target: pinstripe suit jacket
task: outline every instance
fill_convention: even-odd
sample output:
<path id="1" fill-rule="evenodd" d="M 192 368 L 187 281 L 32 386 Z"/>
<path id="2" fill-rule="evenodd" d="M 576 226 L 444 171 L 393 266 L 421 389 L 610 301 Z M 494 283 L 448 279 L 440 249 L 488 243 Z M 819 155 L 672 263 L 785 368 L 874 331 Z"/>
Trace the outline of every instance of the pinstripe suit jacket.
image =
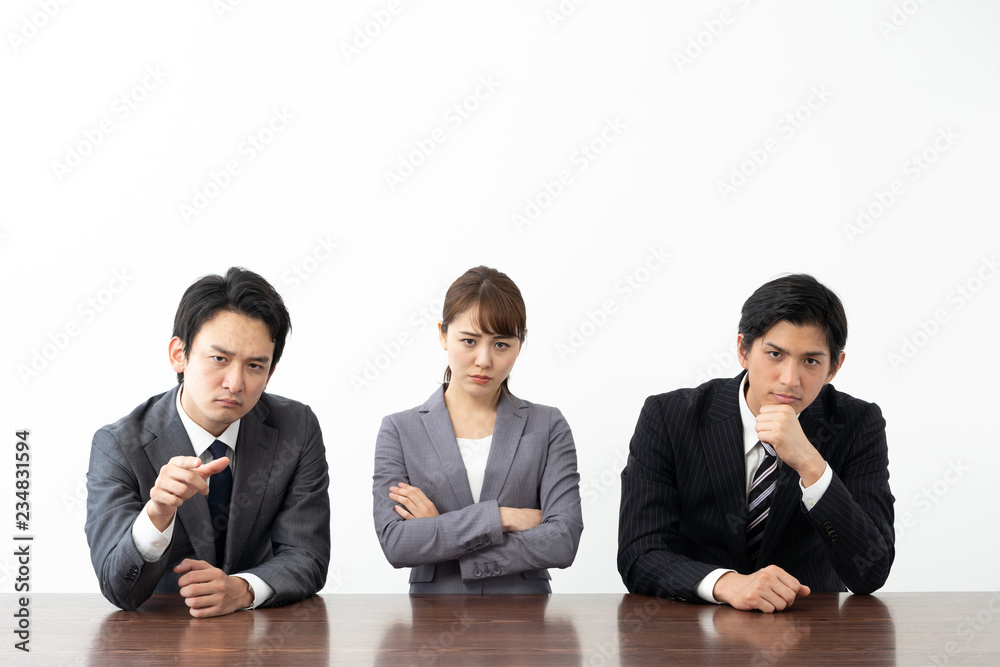
<path id="1" fill-rule="evenodd" d="M 499 404 L 479 502 L 474 504 L 467 472 L 456 441 L 442 387 L 419 407 L 384 417 L 377 439 L 373 483 L 374 526 L 386 558 L 395 567 L 410 567 L 410 593 L 550 593 L 548 567 L 567 568 L 574 561 L 583 527 L 575 447 L 569 426 L 558 409 L 529 403 L 504 391 Z M 389 487 L 402 482 L 419 487 L 441 512 L 438 517 L 404 520 L 393 510 L 396 503 L 388 498 Z M 527 531 L 502 533 L 499 506 L 541 509 L 543 524 Z"/>
<path id="2" fill-rule="evenodd" d="M 131 528 L 138 514 L 144 508 L 161 467 L 176 455 L 192 456 L 192 446 L 176 409 L 177 386 L 162 395 L 154 396 L 119 421 L 98 430 L 93 439 L 87 482 L 88 493 L 86 530 L 93 566 L 106 599 L 124 609 L 136 609 L 154 593 L 179 593 L 178 576 L 171 569 L 185 558 L 204 560 L 231 574 L 248 571 L 268 583 L 275 592 L 268 605 L 297 601 L 317 592 L 325 582 L 330 555 L 330 519 L 327 461 L 318 422 L 310 408 L 298 402 L 265 393 L 240 422 L 230 513 L 223 564 L 216 563 L 214 535 L 206 496 L 195 494 L 178 508 L 171 543 L 158 562 L 145 563 L 132 541 Z"/>
<path id="3" fill-rule="evenodd" d="M 802 430 L 833 470 L 833 480 L 820 501 L 808 513 L 802 504 L 797 472 L 782 464 L 757 564 L 749 561 L 745 538 L 745 462 L 738 399 L 742 373 L 734 379 L 714 379 L 694 389 L 684 389 L 648 398 L 641 412 L 622 476 L 618 562 L 619 573 L 630 592 L 698 601 L 696 585 L 715 568 L 730 568 L 746 575 L 769 564 L 777 564 L 816 592 L 846 591 L 867 594 L 883 586 L 894 558 L 893 497 L 889 488 L 885 422 L 877 405 L 853 398 L 826 384 L 815 401 L 800 414 Z"/>

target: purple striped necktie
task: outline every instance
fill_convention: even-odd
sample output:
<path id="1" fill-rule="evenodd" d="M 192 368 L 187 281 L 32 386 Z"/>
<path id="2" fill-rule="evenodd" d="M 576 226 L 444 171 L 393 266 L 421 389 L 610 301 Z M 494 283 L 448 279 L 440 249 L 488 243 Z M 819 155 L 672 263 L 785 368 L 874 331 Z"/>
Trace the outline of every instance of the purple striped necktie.
<path id="1" fill-rule="evenodd" d="M 747 509 L 746 537 L 749 556 L 752 563 L 756 564 L 760 551 L 772 497 L 776 488 L 778 460 L 774 449 L 769 443 L 760 442 L 766 452 L 754 475 L 748 494 Z"/>

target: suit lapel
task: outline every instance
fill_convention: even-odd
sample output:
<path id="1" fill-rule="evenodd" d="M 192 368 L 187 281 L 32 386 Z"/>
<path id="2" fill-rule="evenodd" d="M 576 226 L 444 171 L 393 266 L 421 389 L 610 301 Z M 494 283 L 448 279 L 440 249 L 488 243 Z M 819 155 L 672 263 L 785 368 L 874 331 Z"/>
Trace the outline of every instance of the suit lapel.
<path id="1" fill-rule="evenodd" d="M 802 494 L 799 485 L 799 474 L 787 465 L 782 463 L 779 468 L 779 478 L 768 517 L 759 558 L 760 564 L 766 564 L 773 551 L 777 548 L 781 537 L 795 512 L 802 511 Z M 805 435 L 824 458 L 828 458 L 825 453 L 829 438 L 819 438 L 825 419 L 825 413 L 822 401 L 826 388 L 799 416 L 799 421 Z"/>
<path id="2" fill-rule="evenodd" d="M 466 469 L 456 439 L 448 411 L 444 402 L 444 388 L 436 391 L 420 409 L 422 421 L 435 452 L 440 460 L 457 502 L 456 509 L 474 504 Z"/>
<path id="3" fill-rule="evenodd" d="M 146 426 L 154 438 L 144 447 L 147 458 L 155 471 L 166 465 L 173 456 L 196 456 L 176 409 L 177 386 L 164 396 L 152 409 Z M 176 519 L 183 527 L 198 558 L 210 562 L 215 561 L 215 549 L 207 498 L 196 493 L 178 508 Z"/>
<path id="4" fill-rule="evenodd" d="M 278 445 L 278 430 L 263 423 L 270 411 L 262 398 L 251 411 L 243 417 L 240 423 L 236 452 L 236 472 L 234 476 L 223 568 L 227 572 L 239 559 L 246 547 L 253 523 L 257 517 L 273 464 Z"/>
<path id="5" fill-rule="evenodd" d="M 747 559 L 747 550 L 745 532 L 746 504 L 745 457 L 742 444 L 742 424 L 739 412 L 738 391 L 743 374 L 724 384 L 713 397 L 707 411 L 707 424 L 701 432 L 701 442 L 708 465 L 711 480 L 722 516 L 725 539 L 732 553 Z"/>
<path id="6" fill-rule="evenodd" d="M 491 443 L 480 500 L 494 500 L 498 499 L 511 467 L 526 421 L 527 405 L 506 391 L 502 391 Z"/>

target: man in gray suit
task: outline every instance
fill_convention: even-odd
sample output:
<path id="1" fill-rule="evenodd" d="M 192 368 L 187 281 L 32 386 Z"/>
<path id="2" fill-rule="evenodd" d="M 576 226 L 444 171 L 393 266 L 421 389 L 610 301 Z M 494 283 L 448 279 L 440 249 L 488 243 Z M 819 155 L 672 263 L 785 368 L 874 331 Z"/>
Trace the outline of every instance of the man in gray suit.
<path id="1" fill-rule="evenodd" d="M 195 282 L 185 291 L 176 314 L 168 355 L 180 383 L 174 389 L 149 399 L 124 418 L 97 431 L 93 441 L 89 469 L 86 532 L 101 590 L 110 602 L 124 609 L 136 609 L 154 593 L 180 593 L 194 617 L 220 616 L 237 610 L 294 602 L 316 593 L 325 583 L 330 554 L 328 470 L 319 424 L 309 406 L 263 392 L 280 358 L 291 322 L 281 297 L 265 279 L 249 270 L 233 267 L 224 276 L 210 275 Z"/>

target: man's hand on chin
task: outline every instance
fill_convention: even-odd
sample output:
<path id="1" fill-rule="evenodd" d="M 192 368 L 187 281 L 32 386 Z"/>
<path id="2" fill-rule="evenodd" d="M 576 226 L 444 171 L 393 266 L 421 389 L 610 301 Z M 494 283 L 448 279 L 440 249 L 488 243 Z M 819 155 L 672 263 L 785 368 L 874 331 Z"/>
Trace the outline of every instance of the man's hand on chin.
<path id="1" fill-rule="evenodd" d="M 719 601 L 724 602 L 738 610 L 759 610 L 765 613 L 770 613 L 783 610 L 791 606 L 797 596 L 806 596 L 810 594 L 810 589 L 795 578 L 776 565 L 770 565 L 749 575 L 742 575 L 736 572 L 728 572 L 718 579 L 713 590 L 713 596 Z"/>
<path id="2" fill-rule="evenodd" d="M 198 618 L 226 615 L 249 606 L 252 602 L 247 581 L 239 577 L 226 575 L 221 569 L 215 567 L 204 561 L 191 559 L 185 559 L 172 570 L 182 575 L 179 580 L 180 594 L 189 608 L 191 616 Z"/>
<path id="3" fill-rule="evenodd" d="M 825 471 L 826 463 L 823 458 L 808 439 L 804 433 L 794 409 L 788 405 L 769 405 L 761 406 L 756 422 L 757 437 L 772 446 L 779 459 L 796 471 L 800 476 L 803 486 L 807 488 L 816 482 Z"/>

